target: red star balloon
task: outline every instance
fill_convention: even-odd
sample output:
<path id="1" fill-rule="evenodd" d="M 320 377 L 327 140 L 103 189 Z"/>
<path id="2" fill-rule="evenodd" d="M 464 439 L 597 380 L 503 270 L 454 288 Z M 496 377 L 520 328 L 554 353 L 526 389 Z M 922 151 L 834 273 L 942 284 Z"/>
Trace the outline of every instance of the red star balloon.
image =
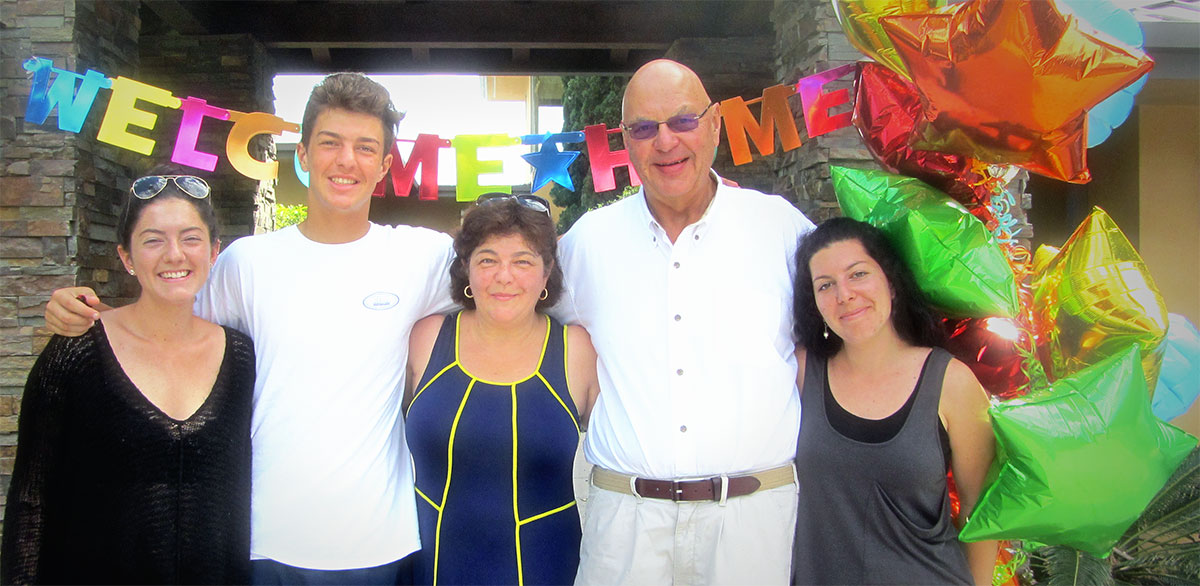
<path id="1" fill-rule="evenodd" d="M 920 97 L 915 86 L 899 74 L 876 63 L 860 62 L 856 85 L 856 96 L 852 119 L 868 149 L 876 159 L 890 171 L 919 179 L 943 191 L 965 205 L 982 201 L 987 196 L 971 187 L 980 183 L 982 178 L 973 172 L 971 160 L 966 156 L 914 149 L 909 146 L 916 125 L 922 117 L 922 107 Z"/>
<path id="2" fill-rule="evenodd" d="M 1034 352 L 1029 334 L 1014 320 L 1000 317 L 943 319 L 943 327 L 947 333 L 946 349 L 970 368 L 983 387 L 992 395 L 1005 400 L 1026 394 L 1029 378 L 1023 369 L 1026 358 L 1032 359 Z"/>
<path id="3" fill-rule="evenodd" d="M 881 23 L 923 97 L 924 113 L 913 148 L 958 154 L 990 162 L 1016 165 L 1041 175 L 1082 184 L 1090 179 L 1086 164 L 1086 111 L 1140 77 L 1154 65 L 1143 51 L 1115 45 L 1081 30 L 1075 18 L 1060 12 L 1050 0 L 974 0 L 932 12 L 881 17 Z"/>

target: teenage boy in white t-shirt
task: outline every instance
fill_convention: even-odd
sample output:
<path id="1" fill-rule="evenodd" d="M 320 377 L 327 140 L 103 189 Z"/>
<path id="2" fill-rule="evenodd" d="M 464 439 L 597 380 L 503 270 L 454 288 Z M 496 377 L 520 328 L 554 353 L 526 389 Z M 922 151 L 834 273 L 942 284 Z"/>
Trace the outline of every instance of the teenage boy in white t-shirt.
<path id="1" fill-rule="evenodd" d="M 452 257 L 450 237 L 421 227 L 373 225 L 368 218 L 371 193 L 393 162 L 389 152 L 400 117 L 384 88 L 359 73 L 332 74 L 315 87 L 307 104 L 296 154 L 310 176 L 307 219 L 298 226 L 238 240 L 220 255 L 196 304 L 197 315 L 248 333 L 254 339 L 257 363 L 253 421 L 252 554 L 254 584 L 394 584 L 407 578 L 412 553 L 419 549 L 412 476 L 400 409 L 410 329 L 419 318 L 451 309 L 448 270 Z M 80 335 L 99 317 L 100 301 L 89 287 L 56 290 L 46 310 L 46 323 L 55 334 Z"/>

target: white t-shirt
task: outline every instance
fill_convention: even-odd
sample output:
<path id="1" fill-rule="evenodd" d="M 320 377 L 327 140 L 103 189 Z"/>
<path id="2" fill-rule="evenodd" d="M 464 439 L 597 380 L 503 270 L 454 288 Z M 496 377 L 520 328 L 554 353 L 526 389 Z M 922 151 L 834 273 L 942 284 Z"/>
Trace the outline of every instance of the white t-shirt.
<path id="1" fill-rule="evenodd" d="M 643 191 L 583 216 L 559 243 L 559 256 L 565 273 L 567 294 L 556 310 L 563 321 L 585 326 L 599 355 L 600 397 L 591 415 L 584 451 L 589 462 L 616 471 L 650 478 L 673 479 L 759 470 L 787 463 L 794 457 L 800 421 L 800 404 L 796 389 L 792 307 L 794 256 L 798 239 L 814 225 L 784 198 L 718 184 L 716 195 L 702 219 L 684 229 L 673 245 L 649 212 Z"/>
<path id="2" fill-rule="evenodd" d="M 220 255 L 196 304 L 197 315 L 248 333 L 254 341 L 257 363 L 252 430 L 253 462 L 251 556 L 300 567 L 330 570 L 371 567 L 395 561 L 419 549 L 411 468 L 400 412 L 410 331 L 417 319 L 451 309 L 448 269 L 452 256 L 451 239 L 443 233 L 406 226 L 388 227 L 372 224 L 364 238 L 345 244 L 322 244 L 306 239 L 296 227 L 238 240 Z"/>

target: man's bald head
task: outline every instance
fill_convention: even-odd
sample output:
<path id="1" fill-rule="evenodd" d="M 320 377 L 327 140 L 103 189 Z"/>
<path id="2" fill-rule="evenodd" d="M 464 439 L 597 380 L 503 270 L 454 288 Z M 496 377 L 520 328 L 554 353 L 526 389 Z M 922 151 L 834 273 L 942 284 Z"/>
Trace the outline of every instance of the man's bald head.
<path id="1" fill-rule="evenodd" d="M 669 59 L 657 59 L 644 65 L 637 70 L 628 83 L 623 96 L 622 107 L 622 117 L 628 120 L 630 104 L 644 100 L 649 93 L 660 99 L 669 98 L 665 94 L 675 94 L 682 98 L 686 97 L 686 101 L 702 102 L 706 105 L 711 101 L 698 75 L 685 65 Z"/>

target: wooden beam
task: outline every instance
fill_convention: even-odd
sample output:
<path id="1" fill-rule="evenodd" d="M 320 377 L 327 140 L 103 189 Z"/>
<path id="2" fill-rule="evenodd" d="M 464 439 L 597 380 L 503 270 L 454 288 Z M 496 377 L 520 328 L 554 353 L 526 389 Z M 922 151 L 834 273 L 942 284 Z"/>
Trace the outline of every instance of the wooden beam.
<path id="1" fill-rule="evenodd" d="M 208 30 L 179 0 L 144 0 L 145 5 L 167 24 L 181 34 L 190 35 L 200 35 L 209 34 Z"/>
<path id="2" fill-rule="evenodd" d="M 320 66 L 326 68 L 330 68 L 332 65 L 332 59 L 329 47 L 313 47 L 311 50 L 314 62 Z"/>

